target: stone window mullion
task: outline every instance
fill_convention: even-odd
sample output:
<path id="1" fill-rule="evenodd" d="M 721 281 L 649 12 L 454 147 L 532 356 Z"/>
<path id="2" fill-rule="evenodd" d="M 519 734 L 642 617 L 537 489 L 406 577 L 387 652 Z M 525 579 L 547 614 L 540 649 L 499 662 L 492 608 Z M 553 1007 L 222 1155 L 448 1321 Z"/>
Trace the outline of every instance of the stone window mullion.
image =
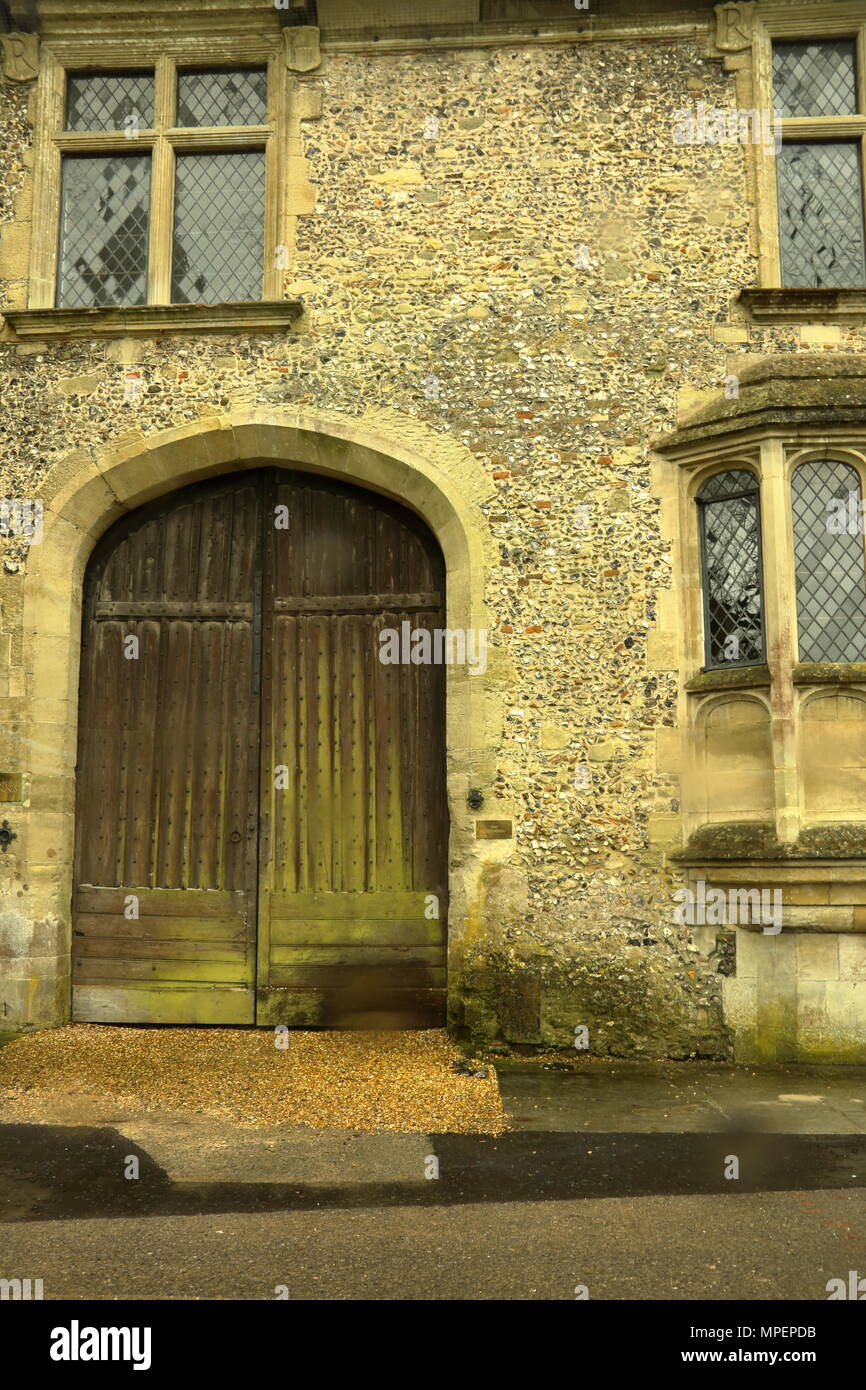
<path id="1" fill-rule="evenodd" d="M 175 65 L 171 58 L 160 55 L 155 64 L 155 110 L 154 123 L 156 135 L 152 150 L 151 222 L 149 232 L 148 277 L 148 304 L 168 304 L 170 300 L 170 267 L 173 188 L 173 153 L 164 132 L 173 124 L 175 92 Z"/>
<path id="2" fill-rule="evenodd" d="M 149 239 L 148 285 L 148 302 L 154 304 L 170 304 L 172 218 L 173 212 L 174 152 L 168 139 L 161 133 L 157 137 L 153 147 L 152 162 L 152 178 L 151 221 Z"/>
<path id="3" fill-rule="evenodd" d="M 771 735 L 776 831 L 780 843 L 792 843 L 798 838 L 801 822 L 801 792 L 797 758 L 797 739 L 793 674 L 795 606 L 794 562 L 789 490 L 783 441 L 777 438 L 767 438 L 761 444 L 762 524 L 765 564 L 765 625 L 767 660 L 770 670 Z"/>

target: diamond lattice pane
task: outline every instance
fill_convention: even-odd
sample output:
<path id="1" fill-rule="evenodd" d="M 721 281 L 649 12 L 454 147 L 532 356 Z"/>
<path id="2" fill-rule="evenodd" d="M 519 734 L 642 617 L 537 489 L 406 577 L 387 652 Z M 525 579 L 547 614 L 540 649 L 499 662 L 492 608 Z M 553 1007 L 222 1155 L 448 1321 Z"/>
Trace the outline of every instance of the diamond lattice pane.
<path id="1" fill-rule="evenodd" d="M 800 116 L 826 116 L 852 114 L 857 112 L 856 41 L 843 39 L 823 42 L 782 42 L 773 44 L 774 105 L 783 117 Z"/>
<path id="2" fill-rule="evenodd" d="M 859 144 L 855 141 L 833 142 L 785 142 L 777 158 L 778 189 L 783 287 L 790 288 L 851 288 L 866 285 L 862 180 Z"/>
<path id="3" fill-rule="evenodd" d="M 238 69 L 230 70 L 180 72 L 178 77 L 177 127 L 260 125 L 266 121 L 266 73 L 264 69 Z"/>
<path id="4" fill-rule="evenodd" d="M 866 657 L 866 572 L 861 517 L 859 476 L 854 468 L 846 463 L 822 460 L 803 463 L 793 472 L 792 497 L 799 646 L 799 660 L 806 662 L 835 661 L 863 661 Z"/>
<path id="5" fill-rule="evenodd" d="M 702 486 L 698 494 L 701 502 L 709 502 L 721 500 L 747 493 L 758 493 L 759 487 L 757 477 L 746 469 L 738 469 L 714 473 Z"/>
<path id="6" fill-rule="evenodd" d="M 763 658 L 762 603 L 757 482 L 753 475 L 744 469 L 714 475 L 700 492 L 703 539 L 706 630 L 706 665 L 715 667 L 760 662 Z"/>
<path id="7" fill-rule="evenodd" d="M 150 195 L 150 156 L 146 154 L 68 157 L 63 160 L 61 230 L 57 302 L 59 307 L 90 307 L 102 305 L 132 305 L 146 303 L 148 226 Z"/>
<path id="8" fill-rule="evenodd" d="M 153 127 L 154 95 L 154 81 L 152 71 L 122 74 L 69 74 L 67 87 L 66 129 L 71 131 L 148 129 Z"/>
<path id="9" fill-rule="evenodd" d="M 176 167 L 175 212 L 172 302 L 217 303 L 260 299 L 262 290 L 264 161 L 263 151 L 178 156 Z"/>

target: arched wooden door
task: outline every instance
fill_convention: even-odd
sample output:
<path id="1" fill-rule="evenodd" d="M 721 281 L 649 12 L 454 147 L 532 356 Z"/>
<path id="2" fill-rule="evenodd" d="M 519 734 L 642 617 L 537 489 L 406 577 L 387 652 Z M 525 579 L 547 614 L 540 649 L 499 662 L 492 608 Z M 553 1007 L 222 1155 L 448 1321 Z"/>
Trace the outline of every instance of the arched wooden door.
<path id="1" fill-rule="evenodd" d="M 264 469 L 185 488 L 117 523 L 98 544 L 87 572 L 83 627 L 73 927 L 73 1016 L 76 1020 L 167 1023 L 285 1023 L 298 1026 L 434 1026 L 444 1021 L 448 827 L 445 791 L 443 666 L 381 663 L 380 631 L 444 628 L 444 564 L 434 537 L 412 513 L 369 492 L 308 474 Z"/>

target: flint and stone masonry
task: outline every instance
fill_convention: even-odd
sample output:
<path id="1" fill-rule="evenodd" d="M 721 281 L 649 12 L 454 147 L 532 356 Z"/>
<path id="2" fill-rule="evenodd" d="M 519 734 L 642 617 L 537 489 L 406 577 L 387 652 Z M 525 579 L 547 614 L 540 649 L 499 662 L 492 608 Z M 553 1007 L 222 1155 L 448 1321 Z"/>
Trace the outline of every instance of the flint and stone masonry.
<path id="1" fill-rule="evenodd" d="M 69 1021 L 76 743 L 83 573 L 96 541 L 118 517 L 183 485 L 262 463 L 321 472 L 401 501 L 430 526 L 446 558 L 448 627 L 488 632 L 486 670 L 447 669 L 446 734 L 449 820 L 448 1024 L 476 1047 L 572 1047 L 583 1027 L 594 1055 L 846 1062 L 866 1060 L 866 665 L 799 667 L 791 640 L 795 596 L 782 492 L 762 503 L 766 601 L 772 636 L 764 666 L 704 672 L 694 490 L 719 461 L 756 468 L 769 495 L 791 451 L 836 449 L 866 465 L 866 292 L 780 289 L 767 179 L 774 157 L 748 143 L 676 143 L 674 124 L 697 105 L 726 110 L 766 107 L 766 35 L 862 31 L 857 4 L 625 3 L 596 18 L 567 4 L 382 4 L 360 17 L 347 0 L 321 0 L 316 13 L 248 0 L 141 1 L 130 15 L 104 2 L 8 4 L 10 32 L 2 36 L 0 223 L 3 496 L 42 503 L 43 541 L 4 537 L 0 573 L 0 813 L 16 837 L 0 853 L 0 1029 L 50 1028 Z M 236 59 L 269 65 L 274 133 L 262 303 L 172 305 L 169 292 L 139 307 L 54 308 L 58 189 L 57 72 L 177 62 L 201 66 Z M 678 922 L 674 893 L 695 882 L 783 891 L 783 929 Z"/>

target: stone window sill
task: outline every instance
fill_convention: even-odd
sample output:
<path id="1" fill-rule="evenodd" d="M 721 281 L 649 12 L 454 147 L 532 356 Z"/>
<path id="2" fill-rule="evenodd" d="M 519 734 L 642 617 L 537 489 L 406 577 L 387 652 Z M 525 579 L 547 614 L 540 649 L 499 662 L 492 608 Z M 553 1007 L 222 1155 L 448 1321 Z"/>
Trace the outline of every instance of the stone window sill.
<path id="1" fill-rule="evenodd" d="M 798 685 L 854 683 L 866 683 L 866 663 L 847 663 L 826 662 L 822 663 L 800 663 L 795 666 L 793 672 L 793 684 Z"/>
<path id="2" fill-rule="evenodd" d="M 769 289 L 749 288 L 740 293 L 739 300 L 749 311 L 754 322 L 768 324 L 834 322 L 857 324 L 866 323 L 866 288 L 822 289 Z"/>
<path id="3" fill-rule="evenodd" d="M 685 690 L 694 693 L 765 687 L 770 686 L 770 671 L 767 664 L 753 666 L 701 671 L 692 676 L 686 683 Z"/>
<path id="4" fill-rule="evenodd" d="M 214 305 L 188 304 L 115 307 L 8 310 L 4 315 L 7 324 L 20 339 L 49 338 L 87 339 L 100 337 L 153 336 L 165 333 L 227 333 L 234 334 L 287 331 L 292 329 L 304 312 L 301 300 L 229 303 Z"/>

